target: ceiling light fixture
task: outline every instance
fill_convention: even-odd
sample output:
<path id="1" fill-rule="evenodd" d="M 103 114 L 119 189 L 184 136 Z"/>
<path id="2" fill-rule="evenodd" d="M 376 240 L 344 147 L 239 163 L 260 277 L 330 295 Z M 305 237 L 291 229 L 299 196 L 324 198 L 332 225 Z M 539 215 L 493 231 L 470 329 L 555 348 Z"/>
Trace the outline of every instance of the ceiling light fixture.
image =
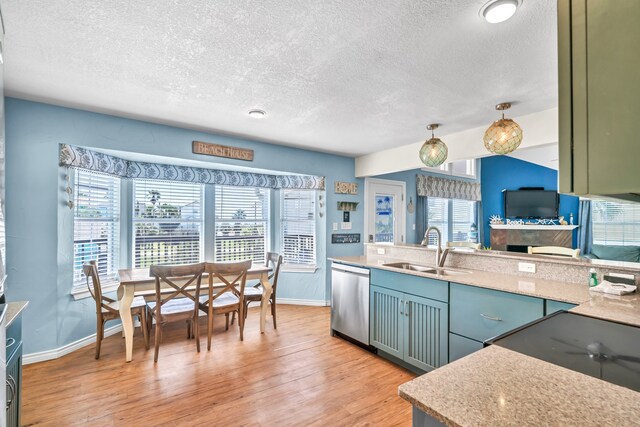
<path id="1" fill-rule="evenodd" d="M 250 109 L 248 113 L 250 117 L 257 119 L 260 119 L 265 117 L 266 116 L 266 112 L 264 110 L 258 109 Z"/>
<path id="2" fill-rule="evenodd" d="M 448 149 L 445 143 L 440 139 L 434 137 L 434 130 L 438 128 L 439 124 L 428 124 L 427 129 L 432 131 L 432 137 L 425 141 L 419 152 L 420 159 L 426 166 L 433 167 L 437 167 L 444 163 L 448 155 Z"/>
<path id="3" fill-rule="evenodd" d="M 516 122 L 511 119 L 505 119 L 503 112 L 511 107 L 511 103 L 502 103 L 495 106 L 497 111 L 502 111 L 502 118 L 494 122 L 486 131 L 483 138 L 485 147 L 489 152 L 500 155 L 508 154 L 516 150 L 522 142 L 523 136 L 523 132 L 521 128 Z"/>
<path id="4" fill-rule="evenodd" d="M 480 9 L 480 14 L 488 23 L 499 23 L 507 20 L 513 16 L 520 5 L 522 0 L 491 0 Z"/>

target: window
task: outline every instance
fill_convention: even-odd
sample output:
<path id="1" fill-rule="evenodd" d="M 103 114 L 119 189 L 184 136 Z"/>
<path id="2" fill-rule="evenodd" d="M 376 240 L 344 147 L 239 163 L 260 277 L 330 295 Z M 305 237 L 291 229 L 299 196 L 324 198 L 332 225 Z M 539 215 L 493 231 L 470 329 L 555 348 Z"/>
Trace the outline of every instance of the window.
<path id="1" fill-rule="evenodd" d="M 202 256 L 202 213 L 203 185 L 183 182 L 140 180 L 135 180 L 133 184 L 133 264 L 136 269 L 157 264 L 185 264 L 201 262 Z"/>
<path id="2" fill-rule="evenodd" d="M 82 270 L 83 263 L 93 260 L 97 261 L 98 272 L 103 283 L 117 280 L 120 252 L 120 178 L 91 173 L 79 169 L 76 174 L 74 196 L 74 264 L 73 268 L 74 286 L 81 286 L 86 282 Z"/>
<path id="3" fill-rule="evenodd" d="M 266 251 L 269 246 L 268 238 L 269 234 L 269 221 L 270 191 L 264 188 L 225 186 L 216 185 L 215 190 L 215 261 L 238 261 L 250 259 L 259 263 L 264 263 Z"/>
<path id="4" fill-rule="evenodd" d="M 444 246 L 448 242 L 468 241 L 472 224 L 475 224 L 477 220 L 477 202 L 464 200 L 429 197 L 427 200 L 428 206 L 427 225 L 436 227 L 442 232 L 442 245 Z M 436 237 L 435 233 L 430 233 L 428 245 L 436 245 Z"/>
<path id="5" fill-rule="evenodd" d="M 285 190 L 281 190 L 281 212 L 280 243 L 283 262 L 292 266 L 295 265 L 302 267 L 314 267 L 316 263 L 315 206 L 315 191 Z"/>
<path id="6" fill-rule="evenodd" d="M 593 243 L 604 245 L 640 245 L 640 204 L 617 203 L 608 201 L 598 200 L 593 200 L 592 205 L 593 231 Z"/>

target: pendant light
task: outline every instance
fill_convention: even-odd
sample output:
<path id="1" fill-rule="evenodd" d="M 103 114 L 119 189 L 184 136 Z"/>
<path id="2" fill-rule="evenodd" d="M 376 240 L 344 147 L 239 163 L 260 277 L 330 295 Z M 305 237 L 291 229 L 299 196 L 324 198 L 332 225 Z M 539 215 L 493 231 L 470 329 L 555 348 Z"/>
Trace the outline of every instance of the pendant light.
<path id="1" fill-rule="evenodd" d="M 501 103 L 496 106 L 496 110 L 502 111 L 502 118 L 494 122 L 486 131 L 483 138 L 485 147 L 489 152 L 500 155 L 508 154 L 516 150 L 522 142 L 523 134 L 521 127 L 511 119 L 505 119 L 503 112 L 511 107 L 511 103 Z"/>
<path id="2" fill-rule="evenodd" d="M 438 138 L 434 138 L 434 130 L 438 128 L 439 124 L 429 124 L 426 128 L 432 132 L 431 138 L 425 141 L 419 152 L 420 159 L 427 167 L 437 167 L 444 163 L 448 155 L 448 149 L 444 142 Z"/>

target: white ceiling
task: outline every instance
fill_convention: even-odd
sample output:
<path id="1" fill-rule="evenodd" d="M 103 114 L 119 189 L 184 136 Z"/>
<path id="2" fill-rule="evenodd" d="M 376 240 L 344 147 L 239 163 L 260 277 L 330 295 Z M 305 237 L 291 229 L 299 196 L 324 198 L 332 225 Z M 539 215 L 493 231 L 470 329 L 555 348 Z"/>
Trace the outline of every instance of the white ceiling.
<path id="1" fill-rule="evenodd" d="M 5 87 L 8 95 L 197 129 L 241 135 L 265 141 L 356 156 L 422 140 L 427 136 L 426 123 L 442 122 L 441 135 L 488 124 L 497 116 L 492 106 L 501 101 L 516 101 L 510 114 L 518 116 L 557 106 L 556 47 L 556 0 L 525 0 L 513 19 L 500 24 L 487 24 L 477 13 L 486 0 L 289 0 L 200 0 L 2 0 L 6 28 Z M 249 118 L 246 112 L 255 106 L 269 113 L 262 121 Z"/>

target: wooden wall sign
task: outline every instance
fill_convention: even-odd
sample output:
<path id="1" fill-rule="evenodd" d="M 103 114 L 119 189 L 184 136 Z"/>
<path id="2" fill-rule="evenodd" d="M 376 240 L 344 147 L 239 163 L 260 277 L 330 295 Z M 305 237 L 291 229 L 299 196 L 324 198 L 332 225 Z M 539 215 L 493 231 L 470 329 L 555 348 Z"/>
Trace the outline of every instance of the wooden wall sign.
<path id="1" fill-rule="evenodd" d="M 358 193 L 358 184 L 356 183 L 342 182 L 337 181 L 336 183 L 335 181 L 335 193 L 338 194 L 346 194 L 357 195 Z"/>
<path id="2" fill-rule="evenodd" d="M 254 152 L 253 150 L 234 147 L 198 141 L 193 141 L 192 148 L 193 153 L 219 157 L 221 157 L 249 161 L 253 161 L 254 157 Z"/>

